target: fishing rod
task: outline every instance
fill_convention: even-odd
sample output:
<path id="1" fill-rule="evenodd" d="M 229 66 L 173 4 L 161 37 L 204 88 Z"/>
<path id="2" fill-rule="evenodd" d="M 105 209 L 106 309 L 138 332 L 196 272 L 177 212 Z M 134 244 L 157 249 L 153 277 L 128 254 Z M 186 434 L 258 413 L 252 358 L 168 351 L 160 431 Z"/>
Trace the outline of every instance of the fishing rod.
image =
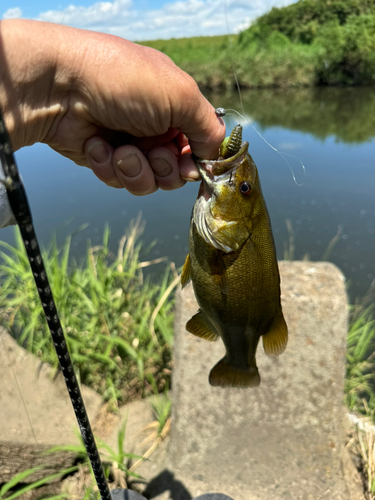
<path id="1" fill-rule="evenodd" d="M 10 206 L 20 230 L 28 258 L 56 352 L 76 417 L 84 445 L 88 455 L 98 488 L 102 500 L 111 500 L 111 496 L 86 410 L 70 356 L 64 334 L 49 283 L 33 224 L 25 189 L 21 180 L 14 156 L 8 132 L 6 128 L 1 107 L 0 110 L 0 159 L 5 177 L 1 182 L 5 186 Z"/>

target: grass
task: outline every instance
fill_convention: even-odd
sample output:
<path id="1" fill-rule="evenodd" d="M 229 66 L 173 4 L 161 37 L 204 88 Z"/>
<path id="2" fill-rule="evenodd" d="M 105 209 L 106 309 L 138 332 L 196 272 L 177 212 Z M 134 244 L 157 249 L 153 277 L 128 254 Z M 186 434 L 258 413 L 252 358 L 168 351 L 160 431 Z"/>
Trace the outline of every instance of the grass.
<path id="1" fill-rule="evenodd" d="M 171 365 L 171 349 L 173 338 L 173 301 L 171 291 L 178 281 L 177 274 L 173 267 L 167 265 L 163 276 L 158 284 L 144 277 L 143 269 L 156 261 L 140 262 L 141 243 L 139 239 L 145 225 L 138 219 L 131 224 L 119 244 L 117 255 L 113 255 L 109 249 L 110 230 L 105 228 L 102 245 L 88 248 L 85 266 L 78 266 L 70 257 L 70 237 L 66 241 L 63 248 L 58 250 L 55 240 L 44 254 L 45 264 L 66 336 L 75 371 L 80 381 L 92 388 L 116 406 L 135 398 L 143 397 L 154 392 L 155 387 L 159 391 L 170 385 Z M 1 323 L 10 330 L 19 343 L 41 359 L 58 369 L 58 362 L 46 323 L 20 236 L 17 229 L 15 246 L 0 242 L 5 251 L 1 252 L 2 262 L 0 266 L 0 313 Z"/>
<path id="2" fill-rule="evenodd" d="M 32 468 L 17 474 L 0 488 L 0 500 L 14 500 L 53 481 L 60 478 L 65 475 L 74 473 L 78 470 L 78 466 L 73 466 L 57 473 L 46 476 L 41 479 L 25 485 L 24 484 L 29 476 L 41 468 L 39 467 Z M 62 494 L 47 497 L 50 500 L 66 499 L 66 495 Z"/>
<path id="3" fill-rule="evenodd" d="M 375 427 L 367 422 L 366 420 L 353 417 L 352 419 L 352 427 L 347 445 L 347 447 L 354 463 L 360 473 L 366 500 L 375 500 Z"/>
<path id="4" fill-rule="evenodd" d="M 374 282 L 360 305 L 354 306 L 352 311 L 348 336 L 347 353 L 347 366 L 345 392 L 345 402 L 350 409 L 371 418 L 375 423 L 375 303 L 374 299 L 375 295 L 375 282 Z"/>
<path id="5" fill-rule="evenodd" d="M 236 88 L 234 70 L 242 88 L 275 87 L 296 87 L 314 85 L 314 70 L 320 50 L 315 47 L 302 47 L 289 41 L 281 44 L 279 39 L 270 41 L 271 45 L 263 46 L 258 43 L 243 44 L 237 35 L 225 36 L 202 37 L 142 42 L 142 45 L 146 45 L 163 52 L 171 58 L 176 64 L 193 77 L 201 88 L 207 90 L 231 90 Z"/>

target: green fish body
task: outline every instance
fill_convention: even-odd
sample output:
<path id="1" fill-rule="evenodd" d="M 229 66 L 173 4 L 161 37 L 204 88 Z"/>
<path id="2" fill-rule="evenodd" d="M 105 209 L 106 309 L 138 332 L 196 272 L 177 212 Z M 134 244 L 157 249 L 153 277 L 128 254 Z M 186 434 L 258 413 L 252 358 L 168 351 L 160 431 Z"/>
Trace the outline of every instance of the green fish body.
<path id="1" fill-rule="evenodd" d="M 288 333 L 280 302 L 280 280 L 275 248 L 268 211 L 262 192 L 257 168 L 248 151 L 248 143 L 242 143 L 242 127 L 237 125 L 228 140 L 224 141 L 218 160 L 196 160 L 202 178 L 202 182 L 193 211 L 189 235 L 189 251 L 181 277 L 183 288 L 191 278 L 200 310 L 188 322 L 186 327 L 189 332 L 211 341 L 221 337 L 227 350 L 224 358 L 216 364 L 209 374 L 210 385 L 225 387 L 254 387 L 259 385 L 260 378 L 256 364 L 256 348 L 262 335 L 265 354 L 275 357 L 283 352 L 287 343 Z"/>

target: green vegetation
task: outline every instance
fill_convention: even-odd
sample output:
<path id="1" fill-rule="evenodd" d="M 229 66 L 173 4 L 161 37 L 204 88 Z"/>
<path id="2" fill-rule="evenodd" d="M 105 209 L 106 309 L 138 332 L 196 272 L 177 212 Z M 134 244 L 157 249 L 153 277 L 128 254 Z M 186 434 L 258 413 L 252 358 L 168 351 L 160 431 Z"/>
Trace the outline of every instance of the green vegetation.
<path id="1" fill-rule="evenodd" d="M 231 89 L 235 87 L 234 68 L 241 87 L 272 87 L 311 86 L 319 84 L 340 85 L 372 85 L 375 81 L 375 0 L 302 0 L 285 8 L 274 8 L 268 13 L 257 19 L 252 25 L 237 36 L 204 37 L 187 39 L 147 42 L 143 43 L 166 53 L 183 69 L 192 75 L 201 87 L 207 89 Z"/>
<path id="2" fill-rule="evenodd" d="M 74 466 L 54 474 L 49 475 L 41 479 L 25 485 L 24 483 L 27 482 L 27 478 L 31 476 L 35 472 L 41 468 L 39 467 L 32 468 L 15 475 L 11 480 L 4 484 L 0 489 L 0 500 L 12 500 L 18 498 L 25 498 L 25 494 L 37 489 L 44 485 L 56 480 L 67 474 L 72 474 L 78 470 L 78 466 Z M 56 495 L 48 497 L 49 500 L 67 499 L 65 495 Z"/>
<path id="3" fill-rule="evenodd" d="M 348 337 L 347 360 L 347 367 L 345 393 L 345 401 L 348 407 L 353 410 L 369 417 L 375 422 L 375 303 L 374 299 L 375 291 L 375 282 L 361 304 L 353 308 Z"/>
<path id="4" fill-rule="evenodd" d="M 153 262 L 141 263 L 139 257 L 141 246 L 138 240 L 143 228 L 139 219 L 131 224 L 125 236 L 121 239 L 116 257 L 109 250 L 109 228 L 105 229 L 102 246 L 88 248 L 86 263 L 83 267 L 69 260 L 70 239 L 66 240 L 63 250 L 58 250 L 55 241 L 44 255 L 46 268 L 65 333 L 74 368 L 81 382 L 91 387 L 116 405 L 124 403 L 129 400 L 159 391 L 170 385 L 173 308 L 173 300 L 168 299 L 170 292 L 177 283 L 178 277 L 173 277 L 169 266 L 158 284 L 144 278 L 142 269 Z M 13 336 L 31 352 L 57 369 L 58 363 L 20 235 L 16 229 L 16 247 L 0 242 L 7 252 L 2 252 L 0 302 L 1 323 L 12 332 Z"/>

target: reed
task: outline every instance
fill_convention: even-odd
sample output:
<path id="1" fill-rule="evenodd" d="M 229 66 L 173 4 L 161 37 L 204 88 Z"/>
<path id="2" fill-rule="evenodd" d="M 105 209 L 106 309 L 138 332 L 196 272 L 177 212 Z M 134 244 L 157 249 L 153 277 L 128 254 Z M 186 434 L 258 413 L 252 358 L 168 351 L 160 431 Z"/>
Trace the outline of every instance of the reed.
<path id="1" fill-rule="evenodd" d="M 55 240 L 44 253 L 45 264 L 64 330 L 75 371 L 81 383 L 88 385 L 116 405 L 124 404 L 128 400 L 154 393 L 154 389 L 148 381 L 150 376 L 159 391 L 170 385 L 173 308 L 171 281 L 177 284 L 175 268 L 168 266 L 159 282 L 155 283 L 144 275 L 143 269 L 156 261 L 141 262 L 140 255 L 142 246 L 139 240 L 145 226 L 139 218 L 132 222 L 119 244 L 117 255 L 112 254 L 109 248 L 110 230 L 105 227 L 102 246 L 88 246 L 85 264 L 80 267 L 70 256 L 70 237 L 66 240 L 62 250 L 58 248 Z M 15 231 L 16 242 L 15 246 L 0 242 L 5 251 L 1 252 L 0 279 L 0 319 L 3 326 L 10 330 L 19 343 L 45 362 L 58 369 L 58 362 L 42 310 L 19 232 Z"/>

